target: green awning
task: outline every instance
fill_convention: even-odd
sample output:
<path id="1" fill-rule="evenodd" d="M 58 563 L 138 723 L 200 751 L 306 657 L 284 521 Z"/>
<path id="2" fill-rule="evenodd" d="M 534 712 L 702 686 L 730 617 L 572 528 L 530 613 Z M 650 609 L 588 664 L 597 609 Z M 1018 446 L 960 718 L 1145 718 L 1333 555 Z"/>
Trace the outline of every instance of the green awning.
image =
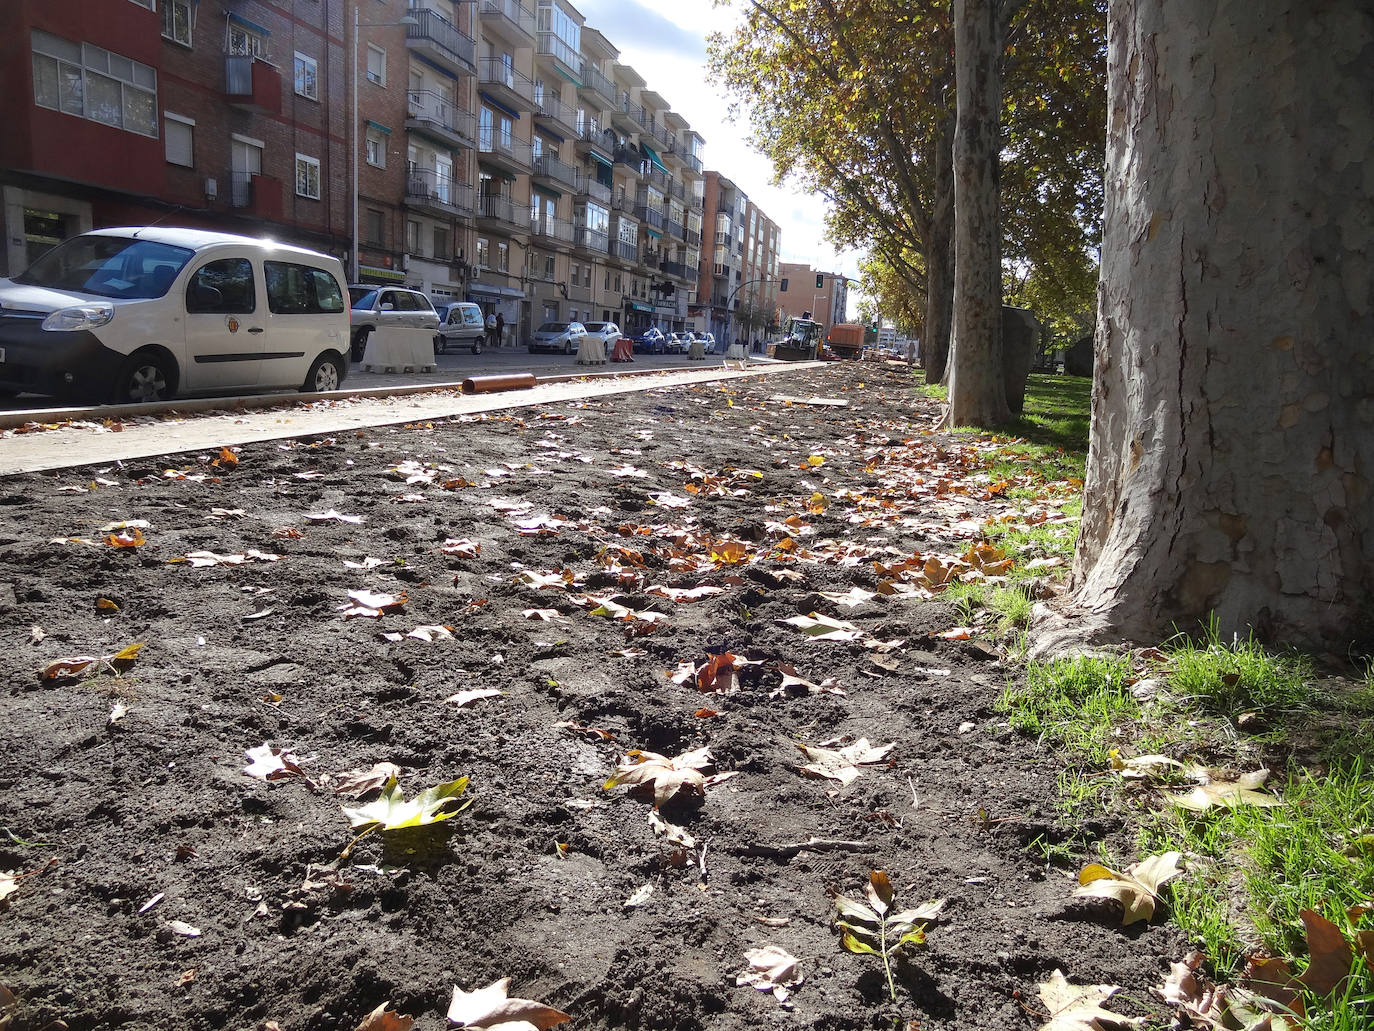
<path id="1" fill-rule="evenodd" d="M 603 165 L 609 169 L 613 169 L 613 162 L 595 151 L 588 151 L 593 160 Z"/>
<path id="2" fill-rule="evenodd" d="M 646 233 L 652 238 L 657 239 L 662 239 L 662 233 L 651 228 L 646 225 L 645 228 Z"/>
<path id="3" fill-rule="evenodd" d="M 632 301 L 627 301 L 626 305 L 629 309 L 640 312 L 652 313 L 656 310 L 651 306 Z"/>
<path id="4" fill-rule="evenodd" d="M 390 136 L 393 130 L 387 126 L 369 119 L 365 122 L 367 126 L 383 133 Z"/>
<path id="5" fill-rule="evenodd" d="M 639 145 L 649 158 L 654 166 L 658 168 L 663 173 L 667 174 L 667 170 L 654 150 L 646 144 L 642 143 Z"/>

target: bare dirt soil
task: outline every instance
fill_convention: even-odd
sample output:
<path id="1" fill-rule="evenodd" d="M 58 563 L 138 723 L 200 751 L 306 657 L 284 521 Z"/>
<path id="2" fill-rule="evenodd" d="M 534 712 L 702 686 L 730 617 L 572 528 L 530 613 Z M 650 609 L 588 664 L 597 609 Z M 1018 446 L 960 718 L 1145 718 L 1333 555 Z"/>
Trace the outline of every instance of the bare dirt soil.
<path id="1" fill-rule="evenodd" d="M 1031 1029 L 1043 1022 L 1034 986 L 1059 967 L 1075 982 L 1124 985 L 1120 1011 L 1140 1015 L 1180 943 L 1164 926 L 1117 927 L 1111 913 L 1069 904 L 1073 872 L 1047 866 L 1032 841 L 1122 833 L 1113 816 L 1059 813 L 1049 755 L 1006 728 L 993 703 L 1012 670 L 989 644 L 941 637 L 958 623 L 955 607 L 927 595 L 990 519 L 1018 510 L 982 470 L 999 443 L 931 433 L 938 412 L 914 390 L 905 367 L 864 364 L 338 437 L 244 446 L 235 456 L 187 455 L 0 480 L 0 626 L 8 668 L 1 697 L 0 870 L 27 874 L 0 907 L 0 979 L 19 999 L 10 1031 L 61 1021 L 77 1029 L 351 1029 L 380 1002 L 442 1029 L 450 993 L 512 977 L 511 992 L 567 1011 L 573 1028 L 750 1029 Z M 831 891 L 857 896 L 870 869 L 887 870 L 902 902 L 949 899 L 925 946 L 898 965 L 894 1006 L 879 962 L 839 950 Z M 465 775 L 471 805 L 447 822 L 353 840 L 338 774 L 394 762 L 405 797 Z M 694 839 L 686 848 L 651 828 L 652 797 L 602 785 L 632 748 L 673 756 L 704 746 L 721 781 L 667 800 L 660 815 Z M 799 744 L 860 740 L 894 748 L 849 784 L 803 775 Z M 803 980 L 786 1002 L 736 982 L 745 950 L 770 943 L 798 956 Z M 266 744 L 295 756 L 308 779 L 254 779 L 245 752 Z M 47 678 L 39 673 L 59 657 L 112 655 L 138 642 L 138 656 Z M 342 612 L 359 589 L 405 599 L 376 618 Z M 782 621 L 815 612 L 853 624 L 826 640 Z M 107 543 L 107 523 L 146 519 L 138 547 Z M 247 556 L 253 550 L 280 559 L 197 565 L 185 555 Z M 778 392 L 848 401 L 845 407 L 772 401 Z M 479 688 L 503 692 L 463 705 L 445 699 Z M 433 640 L 404 636 L 422 626 L 451 627 Z"/>

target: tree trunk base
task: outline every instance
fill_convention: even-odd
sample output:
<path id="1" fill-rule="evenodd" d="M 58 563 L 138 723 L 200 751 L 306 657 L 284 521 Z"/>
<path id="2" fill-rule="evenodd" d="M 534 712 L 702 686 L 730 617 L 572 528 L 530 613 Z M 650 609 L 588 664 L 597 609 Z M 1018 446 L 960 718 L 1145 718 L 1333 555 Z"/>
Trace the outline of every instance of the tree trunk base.
<path id="1" fill-rule="evenodd" d="M 1051 603 L 1042 602 L 1035 604 L 1027 636 L 1029 660 L 1043 662 L 1072 659 L 1083 656 L 1098 657 L 1116 657 L 1130 649 L 1134 643 L 1123 638 L 1121 628 L 1115 624 L 1111 615 L 1074 606 L 1066 597 Z"/>

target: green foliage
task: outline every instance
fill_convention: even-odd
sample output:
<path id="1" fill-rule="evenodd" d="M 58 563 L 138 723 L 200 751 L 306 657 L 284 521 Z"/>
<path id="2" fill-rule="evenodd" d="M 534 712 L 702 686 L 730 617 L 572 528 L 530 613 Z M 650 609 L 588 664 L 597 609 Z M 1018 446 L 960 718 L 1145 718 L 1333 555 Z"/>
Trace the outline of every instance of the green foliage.
<path id="1" fill-rule="evenodd" d="M 896 1003 L 896 994 L 892 971 L 892 960 L 903 948 L 924 946 L 925 942 L 925 926 L 937 918 L 945 904 L 945 900 L 934 900 L 915 908 L 898 912 L 892 912 L 895 891 L 886 873 L 882 871 L 872 871 L 864 888 L 867 904 L 837 893 L 834 899 L 837 915 L 835 926 L 841 932 L 841 946 L 851 953 L 879 956 L 886 974 L 890 998 Z"/>
<path id="2" fill-rule="evenodd" d="M 1121 658 L 1084 657 L 1049 664 L 1032 662 L 1026 668 L 1024 685 L 1009 687 L 996 702 L 997 711 L 1007 714 L 1012 727 L 1064 748 L 1075 761 L 1088 763 L 1097 769 L 1105 769 L 1110 762 L 1110 750 L 1115 746 L 1117 729 L 1139 721 L 1140 707 L 1127 685 L 1135 677 L 1129 662 Z"/>
<path id="3" fill-rule="evenodd" d="M 1214 619 L 1197 641 L 1181 635 L 1170 643 L 1170 684 L 1174 693 L 1209 713 L 1234 716 L 1253 711 L 1272 711 L 1312 704 L 1314 691 L 1311 685 L 1313 670 L 1310 660 L 1297 654 L 1279 655 L 1266 651 L 1252 636 L 1243 640 L 1238 637 L 1229 642 L 1220 641 L 1217 625 Z"/>

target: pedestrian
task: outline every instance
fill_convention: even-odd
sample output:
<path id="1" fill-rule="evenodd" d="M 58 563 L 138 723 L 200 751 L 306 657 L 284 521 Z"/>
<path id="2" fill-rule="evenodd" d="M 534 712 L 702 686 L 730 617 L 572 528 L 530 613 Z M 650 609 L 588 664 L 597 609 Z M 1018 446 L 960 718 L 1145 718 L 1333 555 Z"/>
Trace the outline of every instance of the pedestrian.
<path id="1" fill-rule="evenodd" d="M 503 347 L 504 337 L 505 322 L 503 313 L 498 312 L 496 318 L 496 347 Z"/>
<path id="2" fill-rule="evenodd" d="M 496 315 L 488 310 L 485 320 L 485 328 L 487 339 L 487 345 L 490 349 L 496 347 L 497 323 Z"/>

